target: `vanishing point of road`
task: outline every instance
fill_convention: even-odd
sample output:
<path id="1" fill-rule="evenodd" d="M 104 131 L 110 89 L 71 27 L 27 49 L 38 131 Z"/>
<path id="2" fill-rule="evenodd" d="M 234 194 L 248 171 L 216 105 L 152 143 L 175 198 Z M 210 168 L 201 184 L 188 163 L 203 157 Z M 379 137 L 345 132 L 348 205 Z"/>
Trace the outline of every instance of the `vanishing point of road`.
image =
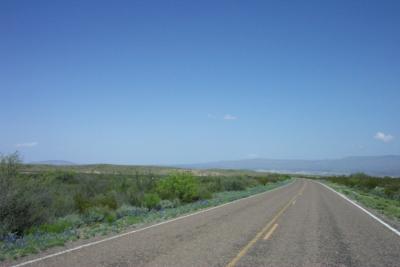
<path id="1" fill-rule="evenodd" d="M 20 262 L 26 266 L 161 266 L 330 266 L 400 266 L 400 236 L 351 203 L 317 182 L 297 178 L 294 182 L 278 189 L 171 221 L 103 241 L 48 257 L 31 257 L 38 261 Z"/>

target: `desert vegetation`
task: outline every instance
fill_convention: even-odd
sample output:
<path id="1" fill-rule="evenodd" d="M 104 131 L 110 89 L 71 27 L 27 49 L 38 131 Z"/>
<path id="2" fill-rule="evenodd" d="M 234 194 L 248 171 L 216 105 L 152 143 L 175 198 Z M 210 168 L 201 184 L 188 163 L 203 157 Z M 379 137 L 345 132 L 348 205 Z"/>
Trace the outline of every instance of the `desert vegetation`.
<path id="1" fill-rule="evenodd" d="M 387 218 L 395 220 L 398 224 L 400 221 L 400 178 L 384 177 L 374 177 L 361 173 L 357 173 L 347 176 L 341 176 L 323 177 L 322 179 L 335 189 L 355 200 L 367 207 L 371 208 L 386 216 Z"/>
<path id="2" fill-rule="evenodd" d="M 367 175 L 363 173 L 357 173 L 349 176 L 343 176 L 329 177 L 325 179 L 331 182 L 342 185 L 368 193 L 382 197 L 394 200 L 400 200 L 400 178 L 384 177 L 374 177 Z"/>
<path id="3" fill-rule="evenodd" d="M 144 168 L 128 173 L 109 172 L 99 173 L 77 171 L 76 167 L 70 169 L 66 167 L 58 168 L 41 168 L 40 171 L 28 172 L 17 153 L 1 157 L 0 166 L 0 258 L 17 257 L 42 250 L 55 245 L 62 245 L 67 241 L 120 231 L 129 226 L 173 217 L 202 208 L 215 205 L 264 191 L 287 181 L 290 177 L 286 175 L 270 174 L 248 174 L 229 172 L 229 175 L 194 175 L 191 171 L 173 170 L 168 173 L 162 172 L 155 173 Z"/>

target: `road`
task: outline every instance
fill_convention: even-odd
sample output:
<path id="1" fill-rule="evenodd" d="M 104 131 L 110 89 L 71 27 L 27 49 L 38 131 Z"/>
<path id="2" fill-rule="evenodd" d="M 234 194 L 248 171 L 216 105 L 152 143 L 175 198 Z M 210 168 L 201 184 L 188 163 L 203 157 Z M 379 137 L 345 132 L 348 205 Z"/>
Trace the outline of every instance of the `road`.
<path id="1" fill-rule="evenodd" d="M 358 208 L 325 187 L 315 182 L 303 179 L 298 179 L 291 184 L 278 189 L 207 211 L 153 227 L 117 238 L 28 264 L 24 266 L 232 266 L 383 266 L 400 266 L 400 237 Z"/>

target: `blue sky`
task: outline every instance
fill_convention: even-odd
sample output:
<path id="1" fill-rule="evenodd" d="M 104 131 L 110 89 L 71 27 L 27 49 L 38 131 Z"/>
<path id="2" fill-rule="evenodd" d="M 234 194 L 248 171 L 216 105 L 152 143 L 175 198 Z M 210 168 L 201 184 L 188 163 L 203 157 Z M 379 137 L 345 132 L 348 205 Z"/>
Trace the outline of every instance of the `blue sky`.
<path id="1" fill-rule="evenodd" d="M 60 159 L 83 163 L 163 164 L 201 162 L 252 157 L 306 159 L 334 158 L 355 155 L 400 154 L 400 1 L 20 1 L 0 2 L 0 88 L 1 92 L 0 119 L 0 152 L 4 153 L 19 150 L 26 161 Z"/>

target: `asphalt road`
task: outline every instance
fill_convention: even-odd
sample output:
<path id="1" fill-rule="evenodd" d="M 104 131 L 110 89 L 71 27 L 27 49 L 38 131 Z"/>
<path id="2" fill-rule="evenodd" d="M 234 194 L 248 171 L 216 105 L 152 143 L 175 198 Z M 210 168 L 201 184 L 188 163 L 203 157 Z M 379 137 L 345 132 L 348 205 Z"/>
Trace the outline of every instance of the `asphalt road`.
<path id="1" fill-rule="evenodd" d="M 298 179 L 294 183 L 276 190 L 238 201 L 228 205 L 171 222 L 153 227 L 118 238 L 31 263 L 25 266 L 204 266 L 380 266 L 400 266 L 400 237 L 359 209 L 322 185 L 306 180 Z"/>

